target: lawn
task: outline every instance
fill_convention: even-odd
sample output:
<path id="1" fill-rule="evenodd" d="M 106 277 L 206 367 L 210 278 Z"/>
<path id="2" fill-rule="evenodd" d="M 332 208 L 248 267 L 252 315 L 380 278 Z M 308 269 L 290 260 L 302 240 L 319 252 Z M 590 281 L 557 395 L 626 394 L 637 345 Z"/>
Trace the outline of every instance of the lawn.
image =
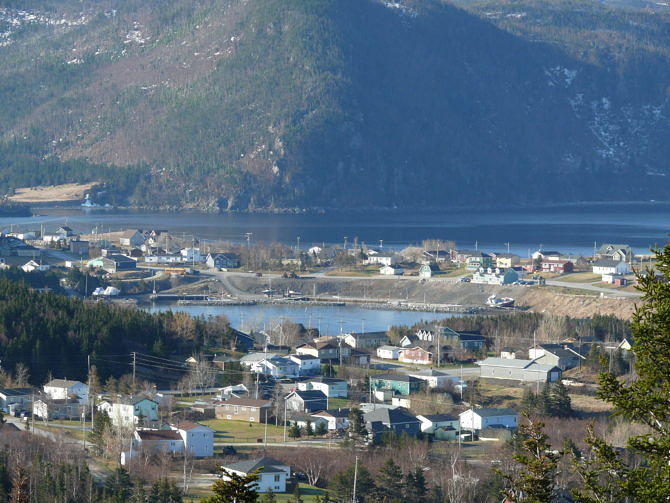
<path id="1" fill-rule="evenodd" d="M 555 278 L 556 281 L 572 283 L 592 283 L 601 280 L 601 275 L 590 273 L 592 272 L 579 272 L 577 273 L 567 274 Z"/>
<path id="2" fill-rule="evenodd" d="M 200 423 L 215 430 L 215 442 L 226 442 L 230 443 L 251 442 L 257 442 L 259 439 L 264 440 L 265 426 L 263 423 L 217 419 L 200 421 Z M 267 428 L 268 442 L 279 442 L 283 441 L 283 426 L 277 426 L 273 423 L 268 423 Z"/>

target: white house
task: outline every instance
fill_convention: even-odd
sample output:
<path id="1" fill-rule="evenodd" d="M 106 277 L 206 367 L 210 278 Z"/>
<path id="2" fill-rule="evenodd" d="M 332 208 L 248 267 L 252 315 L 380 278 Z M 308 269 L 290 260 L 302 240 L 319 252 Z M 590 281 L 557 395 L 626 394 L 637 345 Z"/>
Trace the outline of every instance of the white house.
<path id="1" fill-rule="evenodd" d="M 290 478 L 291 470 L 290 466 L 284 463 L 268 457 L 263 458 L 243 461 L 220 467 L 224 473 L 222 479 L 227 480 L 226 474 L 233 473 L 240 476 L 245 476 L 260 468 L 258 480 L 254 485 L 258 493 L 266 493 L 270 488 L 274 493 L 285 492 L 287 479 Z"/>
<path id="2" fill-rule="evenodd" d="M 209 457 L 213 456 L 214 438 L 214 430 L 206 426 L 188 421 L 180 421 L 176 427 L 173 427 L 179 434 L 183 440 L 185 451 L 196 457 Z"/>
<path id="3" fill-rule="evenodd" d="M 518 414 L 511 409 L 481 408 L 483 409 L 470 409 L 459 414 L 460 428 L 463 430 L 473 431 L 477 432 L 483 429 L 491 427 L 517 428 L 518 424 Z"/>
<path id="4" fill-rule="evenodd" d="M 68 399 L 77 401 L 79 403 L 84 404 L 88 403 L 88 386 L 80 381 L 74 381 L 62 379 L 52 379 L 51 381 L 43 386 L 43 390 L 46 395 L 53 400 Z"/>
<path id="5" fill-rule="evenodd" d="M 380 268 L 380 274 L 383 275 L 403 275 L 405 270 L 401 267 L 392 265 L 384 265 L 384 266 Z"/>
<path id="6" fill-rule="evenodd" d="M 312 417 L 321 418 L 327 420 L 327 427 L 329 431 L 339 430 L 343 430 L 349 427 L 349 422 L 348 418 L 350 409 L 346 408 L 347 409 L 330 409 L 321 411 L 311 414 Z"/>
<path id="7" fill-rule="evenodd" d="M 367 262 L 370 264 L 376 264 L 384 266 L 391 266 L 396 264 L 400 262 L 402 257 L 400 255 L 393 253 L 379 253 L 373 254 L 369 253 Z"/>
<path id="8" fill-rule="evenodd" d="M 298 383 L 298 389 L 302 391 L 308 391 L 315 390 L 322 391 L 327 397 L 332 398 L 338 397 L 347 398 L 348 396 L 348 385 L 345 380 L 325 377 L 318 377 L 307 381 Z"/>
<path id="9" fill-rule="evenodd" d="M 119 233 L 119 242 L 121 246 L 130 247 L 136 247 L 140 246 L 144 243 L 145 239 L 144 235 L 139 231 L 135 229 L 129 229 Z"/>
<path id="10" fill-rule="evenodd" d="M 300 376 L 316 375 L 320 372 L 321 366 L 321 361 L 319 358 L 312 355 L 299 355 L 289 355 L 289 359 L 298 365 L 298 372 Z"/>
<path id="11" fill-rule="evenodd" d="M 203 261 L 203 257 L 200 252 L 200 248 L 185 248 L 179 251 L 184 261 L 190 263 L 199 263 Z"/>
<path id="12" fill-rule="evenodd" d="M 170 429 L 161 430 L 147 429 L 135 430 L 133 436 L 133 450 L 143 450 L 151 452 L 167 452 L 171 454 L 181 454 L 184 450 L 184 441 L 177 431 Z"/>
<path id="13" fill-rule="evenodd" d="M 444 388 L 451 383 L 454 385 L 460 384 L 460 378 L 457 376 L 451 375 L 445 372 L 433 369 L 426 369 L 424 370 L 408 374 L 411 376 L 422 380 L 426 382 L 429 388 Z"/>
<path id="14" fill-rule="evenodd" d="M 252 364 L 250 368 L 252 372 L 260 374 L 269 375 L 276 378 L 291 377 L 297 377 L 299 374 L 299 365 L 289 358 L 275 356 L 277 357 L 268 358 Z"/>
<path id="15" fill-rule="evenodd" d="M 113 424 L 118 427 L 131 427 L 140 424 L 140 420 L 145 425 L 156 423 L 159 419 L 158 414 L 158 402 L 144 397 L 126 400 L 112 403 L 110 418 Z"/>
<path id="16" fill-rule="evenodd" d="M 430 415 L 426 414 L 427 415 L 419 415 L 415 416 L 421 421 L 421 431 L 425 433 L 434 433 L 437 428 L 448 428 L 454 432 L 453 437 L 454 439 L 459 428 L 460 418 L 449 414 L 434 414 Z"/>
<path id="17" fill-rule="evenodd" d="M 31 259 L 23 265 L 20 268 L 25 272 L 42 271 L 46 271 L 50 269 L 50 265 L 40 262 Z"/>
<path id="18" fill-rule="evenodd" d="M 592 271 L 594 274 L 598 274 L 602 275 L 607 274 L 628 274 L 629 272 L 628 266 L 626 262 L 622 261 L 615 260 L 609 259 L 600 259 L 592 264 Z"/>
<path id="19" fill-rule="evenodd" d="M 401 347 L 385 345 L 377 348 L 376 352 L 378 358 L 387 359 L 397 360 L 399 356 L 399 352 L 401 351 Z"/>

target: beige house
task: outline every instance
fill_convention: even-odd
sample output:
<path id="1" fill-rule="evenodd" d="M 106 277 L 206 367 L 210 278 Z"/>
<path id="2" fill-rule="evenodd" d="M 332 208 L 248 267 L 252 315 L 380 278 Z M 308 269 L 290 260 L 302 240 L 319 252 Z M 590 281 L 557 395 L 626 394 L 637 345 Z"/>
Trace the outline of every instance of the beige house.
<path id="1" fill-rule="evenodd" d="M 252 422 L 265 422 L 267 418 L 272 416 L 272 400 L 264 400 L 241 398 L 231 398 L 215 406 L 215 414 L 218 419 L 236 420 Z"/>

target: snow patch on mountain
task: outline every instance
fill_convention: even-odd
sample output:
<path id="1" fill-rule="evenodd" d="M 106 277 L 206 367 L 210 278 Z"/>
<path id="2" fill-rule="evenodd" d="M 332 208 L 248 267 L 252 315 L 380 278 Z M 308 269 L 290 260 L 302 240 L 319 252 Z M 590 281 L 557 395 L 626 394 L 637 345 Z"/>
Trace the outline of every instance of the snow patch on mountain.
<path id="1" fill-rule="evenodd" d="M 41 25 L 65 27 L 72 27 L 84 25 L 89 22 L 89 17 L 83 14 L 71 18 L 59 16 L 52 16 L 48 14 L 8 8 L 0 8 L 0 46 L 7 46 L 13 44 L 15 35 L 23 28 L 30 25 Z"/>

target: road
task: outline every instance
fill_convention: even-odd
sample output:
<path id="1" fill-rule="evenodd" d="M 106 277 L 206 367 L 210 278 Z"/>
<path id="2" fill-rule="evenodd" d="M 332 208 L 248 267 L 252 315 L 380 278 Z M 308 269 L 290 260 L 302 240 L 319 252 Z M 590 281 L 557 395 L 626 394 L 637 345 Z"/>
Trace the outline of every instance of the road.
<path id="1" fill-rule="evenodd" d="M 564 282 L 556 280 L 546 280 L 546 285 L 591 291 L 602 293 L 605 297 L 623 297 L 632 298 L 641 296 L 641 292 L 631 292 L 608 288 L 598 287 L 590 283 L 584 283 Z"/>

